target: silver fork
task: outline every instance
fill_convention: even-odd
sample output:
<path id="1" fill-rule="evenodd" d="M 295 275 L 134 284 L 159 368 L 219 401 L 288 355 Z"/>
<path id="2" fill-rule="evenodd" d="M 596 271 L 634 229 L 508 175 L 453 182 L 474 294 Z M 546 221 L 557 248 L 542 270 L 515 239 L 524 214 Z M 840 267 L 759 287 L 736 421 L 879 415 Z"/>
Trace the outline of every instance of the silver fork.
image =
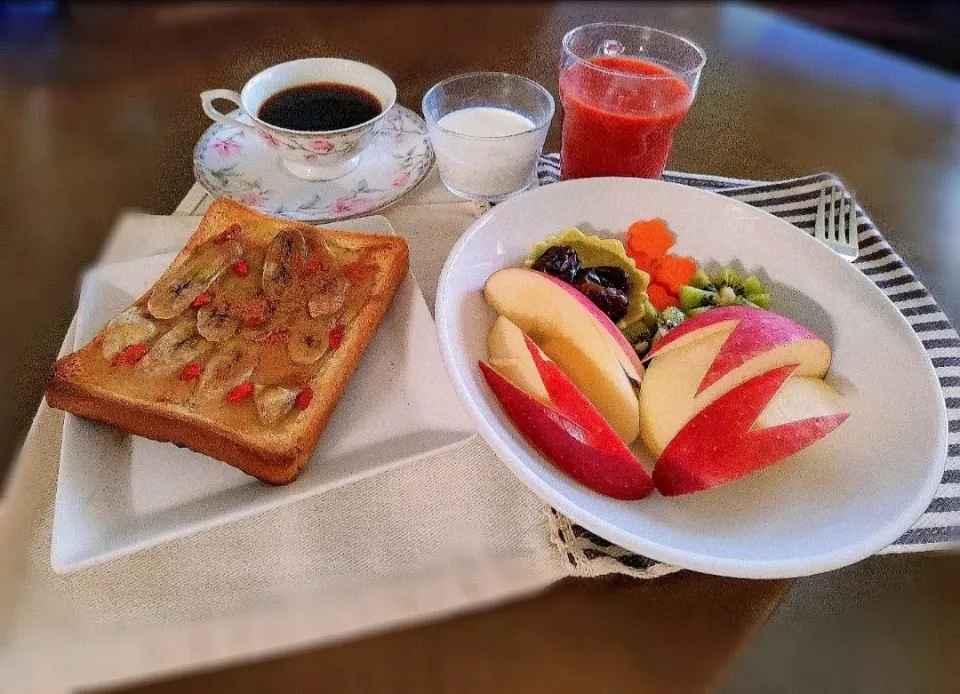
<path id="1" fill-rule="evenodd" d="M 852 196 L 846 197 L 843 190 L 831 184 L 821 188 L 813 236 L 850 262 L 857 258 L 859 253 L 858 240 L 858 228 L 856 204 Z"/>

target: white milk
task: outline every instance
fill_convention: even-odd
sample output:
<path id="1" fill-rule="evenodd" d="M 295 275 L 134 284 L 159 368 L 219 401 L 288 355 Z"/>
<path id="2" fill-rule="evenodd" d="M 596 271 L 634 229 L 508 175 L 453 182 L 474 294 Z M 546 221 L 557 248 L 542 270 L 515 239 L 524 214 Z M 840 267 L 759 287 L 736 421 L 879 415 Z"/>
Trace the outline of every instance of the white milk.
<path id="1" fill-rule="evenodd" d="M 493 107 L 472 107 L 458 110 L 450 113 L 441 118 L 438 123 L 440 127 L 460 134 L 478 137 L 499 137 L 513 135 L 526 131 L 534 129 L 535 124 L 524 116 L 515 112 L 505 109 Z"/>
<path id="2" fill-rule="evenodd" d="M 448 186 L 468 195 L 487 198 L 498 198 L 525 188 L 531 183 L 547 128 L 536 131 L 533 121 L 518 113 L 496 107 L 470 107 L 451 112 L 440 119 L 430 133 L 442 178 Z"/>

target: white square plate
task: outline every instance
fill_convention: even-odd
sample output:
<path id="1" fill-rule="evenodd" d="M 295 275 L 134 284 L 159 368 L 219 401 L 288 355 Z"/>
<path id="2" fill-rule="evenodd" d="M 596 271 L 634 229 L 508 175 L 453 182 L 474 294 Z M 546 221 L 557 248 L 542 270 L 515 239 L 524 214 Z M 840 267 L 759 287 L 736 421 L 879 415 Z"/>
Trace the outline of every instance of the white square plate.
<path id="1" fill-rule="evenodd" d="M 66 414 L 53 524 L 51 563 L 57 573 L 71 572 L 332 489 L 455 445 L 470 437 L 476 431 L 452 390 L 440 357 L 433 320 L 414 277 L 408 273 L 350 382 L 307 467 L 296 481 L 283 487 L 271 487 L 223 463 L 191 451 L 128 434 L 116 428 Z M 94 268 L 83 279 L 78 311 L 76 348 L 86 344 L 109 319 L 124 309 L 152 285 L 176 255 L 166 254 Z M 337 228 L 384 234 L 395 234 L 388 220 L 380 216 L 337 223 Z"/>

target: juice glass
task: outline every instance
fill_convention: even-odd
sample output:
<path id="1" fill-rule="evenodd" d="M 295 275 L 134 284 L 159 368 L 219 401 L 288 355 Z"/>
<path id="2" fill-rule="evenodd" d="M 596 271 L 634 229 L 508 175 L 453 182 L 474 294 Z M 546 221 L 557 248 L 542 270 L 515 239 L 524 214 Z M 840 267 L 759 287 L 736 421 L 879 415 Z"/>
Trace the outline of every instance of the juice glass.
<path id="1" fill-rule="evenodd" d="M 559 89 L 563 113 L 561 156 L 561 175 L 564 180 L 600 176 L 656 178 L 663 172 L 675 132 L 694 100 L 700 73 L 706 60 L 703 50 L 686 39 L 651 28 L 624 24 L 596 23 L 575 28 L 566 34 L 562 42 Z"/>

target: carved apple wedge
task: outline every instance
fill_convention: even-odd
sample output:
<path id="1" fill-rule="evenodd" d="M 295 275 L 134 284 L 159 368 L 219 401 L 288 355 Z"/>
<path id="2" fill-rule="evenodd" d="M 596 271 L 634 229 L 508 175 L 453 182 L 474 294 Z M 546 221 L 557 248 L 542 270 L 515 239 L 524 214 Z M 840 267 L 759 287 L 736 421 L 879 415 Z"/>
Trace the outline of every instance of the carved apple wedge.
<path id="1" fill-rule="evenodd" d="M 670 441 L 656 463 L 653 479 L 658 490 L 666 497 L 700 491 L 728 482 L 776 463 L 822 439 L 846 420 L 850 413 L 835 412 L 767 426 L 757 426 L 761 413 L 771 405 L 796 370 L 796 365 L 788 365 L 769 370 L 726 393 L 697 413 Z M 793 407 L 803 409 L 827 403 L 833 398 L 829 394 L 816 404 L 810 405 L 809 388 L 815 391 L 821 388 L 805 380 L 797 380 L 798 386 L 788 388 L 785 400 L 772 408 L 771 421 L 790 420 Z"/>
<path id="2" fill-rule="evenodd" d="M 716 308 L 688 319 L 675 328 L 651 350 L 653 358 L 646 371 L 640 395 L 640 430 L 642 439 L 655 456 L 659 456 L 684 424 L 712 402 L 751 379 L 772 369 L 788 365 L 795 365 L 794 377 L 822 378 L 828 371 L 831 359 L 830 347 L 812 332 L 787 318 L 764 310 L 745 307 Z"/>
<path id="3" fill-rule="evenodd" d="M 642 498 L 651 492 L 654 484 L 648 473 L 601 414 L 555 363 L 547 359 L 529 337 L 524 336 L 526 353 L 542 382 L 535 388 L 538 393 L 546 393 L 549 401 L 545 403 L 520 388 L 486 362 L 479 362 L 480 370 L 505 413 L 525 438 L 559 469 L 594 491 L 614 498 L 629 500 Z M 514 375 L 523 374 L 522 378 L 529 384 L 531 370 L 528 365 L 515 364 Z M 518 363 L 522 355 L 515 355 Z"/>
<path id="4" fill-rule="evenodd" d="M 801 367 L 796 375 L 824 377 L 829 367 L 831 354 L 829 346 L 812 331 L 781 315 L 762 309 L 739 306 L 732 306 L 713 309 L 684 321 L 669 333 L 648 352 L 646 359 L 664 355 L 718 334 L 725 334 L 727 338 L 698 386 L 698 394 L 702 393 L 748 362 L 760 359 L 766 368 L 758 367 L 757 373 L 778 364 L 795 363 Z M 802 358 L 793 358 L 793 354 L 801 354 Z"/>

